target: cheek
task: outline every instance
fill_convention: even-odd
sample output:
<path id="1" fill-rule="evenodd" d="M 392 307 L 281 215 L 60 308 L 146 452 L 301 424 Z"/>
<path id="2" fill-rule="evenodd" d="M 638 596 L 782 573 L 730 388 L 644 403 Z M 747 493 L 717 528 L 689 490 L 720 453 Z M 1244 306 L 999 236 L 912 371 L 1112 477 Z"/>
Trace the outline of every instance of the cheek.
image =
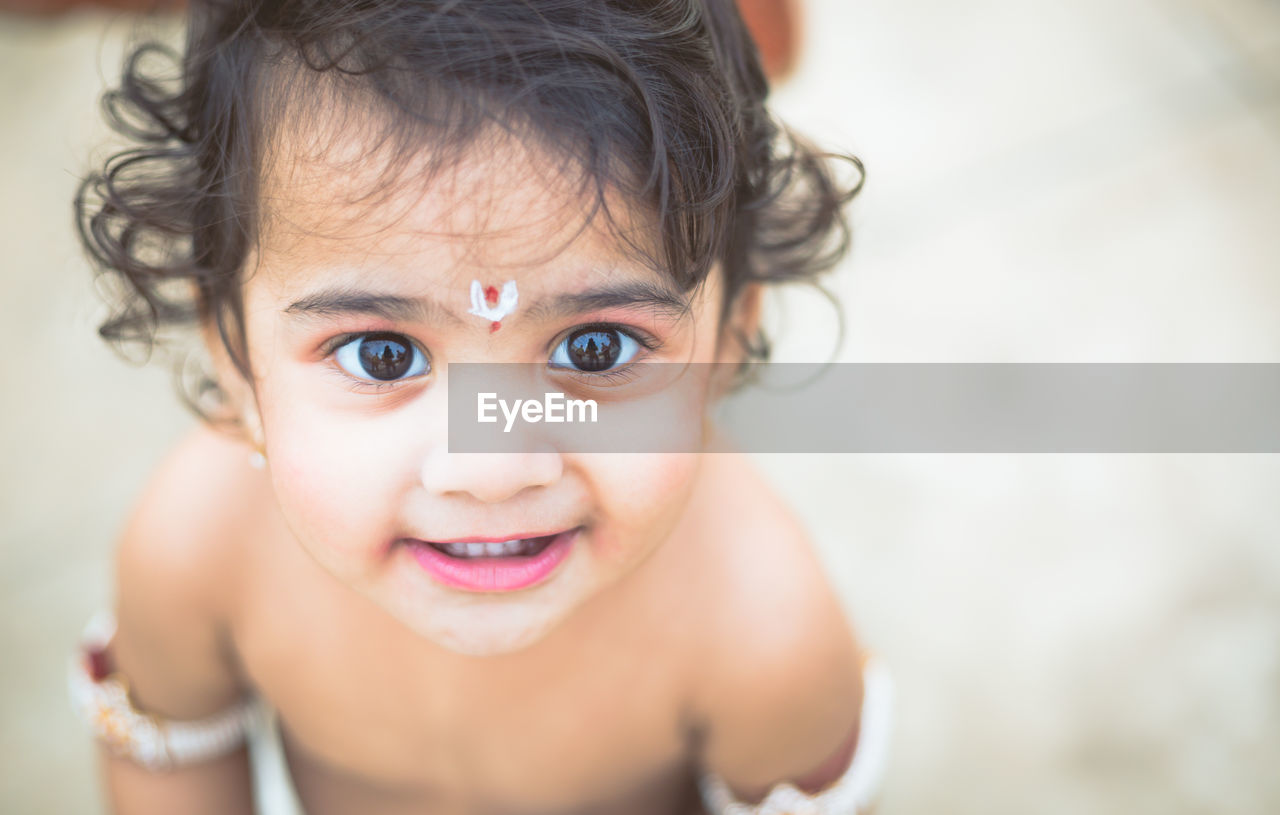
<path id="1" fill-rule="evenodd" d="M 584 456 L 602 523 L 597 539 L 603 556 L 614 558 L 634 557 L 636 549 L 645 549 L 658 543 L 670 533 L 688 502 L 699 467 L 700 456 L 694 454 L 602 455 Z"/>
<path id="2" fill-rule="evenodd" d="M 350 573 L 363 561 L 382 552 L 399 530 L 401 498 L 413 475 L 402 444 L 396 445 L 394 435 L 374 423 L 338 421 L 328 412 L 299 400 L 288 403 L 273 402 L 267 397 L 263 410 L 263 426 L 273 483 L 280 508 L 300 541 L 319 559 L 334 570 Z"/>

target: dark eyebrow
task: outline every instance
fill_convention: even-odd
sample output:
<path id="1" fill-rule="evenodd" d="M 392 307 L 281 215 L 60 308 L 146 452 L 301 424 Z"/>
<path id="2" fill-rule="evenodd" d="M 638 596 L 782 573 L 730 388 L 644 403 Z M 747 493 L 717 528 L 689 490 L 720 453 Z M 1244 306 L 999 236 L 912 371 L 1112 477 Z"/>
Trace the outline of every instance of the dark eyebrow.
<path id="1" fill-rule="evenodd" d="M 351 314 L 373 316 L 400 322 L 452 322 L 458 325 L 464 321 L 453 312 L 434 300 L 366 292 L 348 288 L 332 288 L 309 294 L 285 308 L 284 313 L 301 317 L 329 317 Z M 679 293 L 649 282 L 635 281 L 607 287 L 555 295 L 535 301 L 522 315 L 518 306 L 514 316 L 534 322 L 570 316 L 594 310 L 644 307 L 675 318 L 683 316 L 689 311 L 689 302 Z"/>
<path id="2" fill-rule="evenodd" d="M 327 317 L 349 314 L 357 314 L 379 317 L 394 321 L 408 322 L 413 321 L 428 322 L 448 320 L 454 322 L 461 322 L 459 317 L 434 300 L 373 293 L 343 288 L 321 290 L 294 302 L 283 311 L 288 314 L 302 316 Z"/>
<path id="3" fill-rule="evenodd" d="M 677 292 L 648 282 L 636 281 L 607 287 L 552 296 L 534 302 L 524 316 L 531 320 L 537 321 L 569 316 L 600 309 L 645 307 L 673 317 L 681 317 L 689 311 L 689 304 L 686 298 Z"/>

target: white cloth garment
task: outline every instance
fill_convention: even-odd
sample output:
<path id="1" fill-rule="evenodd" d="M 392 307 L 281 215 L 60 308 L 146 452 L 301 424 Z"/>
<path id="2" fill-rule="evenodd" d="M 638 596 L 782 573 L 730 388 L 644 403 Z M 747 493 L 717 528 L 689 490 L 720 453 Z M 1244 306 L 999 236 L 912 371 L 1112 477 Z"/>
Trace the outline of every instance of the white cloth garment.
<path id="1" fill-rule="evenodd" d="M 285 757 L 276 712 L 262 701 L 263 715 L 256 717 L 257 726 L 250 732 L 249 739 L 254 779 L 256 805 L 259 815 L 306 815 L 297 796 Z"/>

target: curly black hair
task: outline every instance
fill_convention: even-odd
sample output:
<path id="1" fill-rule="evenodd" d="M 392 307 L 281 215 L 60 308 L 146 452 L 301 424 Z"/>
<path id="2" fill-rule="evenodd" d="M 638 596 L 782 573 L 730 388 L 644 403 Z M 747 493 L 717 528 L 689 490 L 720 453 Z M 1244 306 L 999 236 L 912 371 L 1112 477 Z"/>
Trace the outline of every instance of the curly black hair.
<path id="1" fill-rule="evenodd" d="M 185 327 L 215 328 L 233 363 L 249 377 L 240 282 L 260 228 L 259 183 L 282 110 L 297 115 L 338 98 L 376 108 L 386 129 L 375 141 L 392 159 L 406 161 L 429 144 L 432 156 L 458 155 L 490 125 L 531 134 L 580 166 L 599 192 L 615 189 L 651 208 L 658 226 L 656 262 L 687 292 L 704 281 L 715 262 L 723 264 L 726 308 L 748 283 L 812 282 L 846 253 L 851 237 L 843 209 L 863 185 L 862 164 L 852 156 L 821 153 L 773 120 L 764 103 L 769 89 L 754 45 L 732 0 L 206 0 L 192 5 L 184 54 L 152 41 L 135 46 L 125 62 L 121 84 L 102 98 L 110 124 L 133 143 L 84 180 L 75 198 L 80 239 L 100 272 L 122 285 L 115 311 L 100 327 L 100 335 L 120 348 L 139 345 L 149 353 L 166 330 Z M 741 339 L 752 358 L 768 358 L 768 342 L 763 335 Z M 842 182 L 835 170 L 839 160 L 857 169 L 856 182 Z M 335 93 L 316 93 L 325 82 Z"/>

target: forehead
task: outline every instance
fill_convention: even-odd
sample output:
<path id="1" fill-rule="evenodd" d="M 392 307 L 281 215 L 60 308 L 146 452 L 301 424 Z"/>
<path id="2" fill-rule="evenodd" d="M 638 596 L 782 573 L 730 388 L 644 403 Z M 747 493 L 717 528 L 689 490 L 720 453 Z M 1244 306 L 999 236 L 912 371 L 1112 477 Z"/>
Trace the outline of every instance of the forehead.
<path id="1" fill-rule="evenodd" d="M 451 278 L 469 280 L 481 270 L 507 276 L 552 266 L 621 269 L 671 285 L 656 269 L 655 225 L 650 214 L 613 192 L 598 193 L 596 183 L 577 162 L 520 135 L 491 126 L 462 149 L 434 151 L 426 144 L 406 153 L 372 127 L 346 128 L 337 117 L 316 122 L 312 128 L 285 127 L 273 134 L 260 188 L 259 269 L 278 281 L 294 281 L 323 269 L 430 263 L 422 270 L 438 281 Z"/>

